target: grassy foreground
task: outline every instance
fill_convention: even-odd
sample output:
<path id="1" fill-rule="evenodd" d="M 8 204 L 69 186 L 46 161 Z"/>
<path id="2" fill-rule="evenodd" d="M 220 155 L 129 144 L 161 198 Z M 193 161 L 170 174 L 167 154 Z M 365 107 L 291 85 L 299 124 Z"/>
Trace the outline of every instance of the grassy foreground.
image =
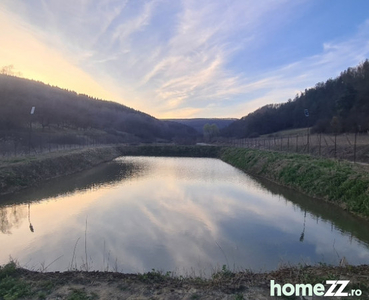
<path id="1" fill-rule="evenodd" d="M 327 280 L 351 280 L 345 291 L 360 290 L 363 294 L 359 297 L 349 297 L 349 299 L 369 299 L 369 285 L 368 280 L 369 266 L 357 266 L 335 267 L 325 265 L 309 266 L 285 267 L 269 273 L 254 273 L 249 271 L 239 272 L 232 272 L 225 268 L 213 274 L 212 278 L 208 279 L 197 277 L 178 277 L 171 274 L 154 271 L 142 274 L 128 274 L 108 272 L 85 272 L 77 271 L 41 273 L 27 270 L 17 267 L 14 261 L 0 267 L 0 299 L 8 300 L 19 299 L 66 299 L 71 300 L 116 299 L 218 299 L 240 300 L 245 299 L 281 299 L 281 297 L 270 297 L 270 280 L 282 285 L 288 283 L 294 284 L 308 283 L 312 285 L 319 283 L 325 284 Z M 301 299 L 293 296 L 291 297 L 282 297 L 282 299 Z M 325 299 L 337 299 L 337 297 L 325 297 Z"/>

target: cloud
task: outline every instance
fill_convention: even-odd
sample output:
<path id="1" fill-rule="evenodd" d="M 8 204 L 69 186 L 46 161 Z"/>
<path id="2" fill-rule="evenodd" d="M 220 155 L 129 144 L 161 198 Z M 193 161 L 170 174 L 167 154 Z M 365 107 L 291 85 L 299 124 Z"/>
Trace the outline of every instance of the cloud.
<path id="1" fill-rule="evenodd" d="M 238 112 L 242 112 L 242 117 L 247 114 L 266 104 L 286 102 L 290 98 L 294 98 L 296 94 L 309 88 L 315 86 L 316 83 L 328 80 L 330 78 L 339 76 L 340 72 L 359 63 L 364 61 L 369 55 L 369 23 L 367 20 L 350 39 L 339 41 L 334 41 L 323 43 L 321 52 L 312 56 L 305 57 L 297 61 L 292 62 L 286 65 L 258 76 L 259 78 L 253 81 L 249 81 L 244 87 L 244 100 L 234 107 Z M 250 92 L 253 97 L 247 97 Z"/>
<path id="2" fill-rule="evenodd" d="M 21 72 L 23 76 L 31 79 L 43 81 L 45 83 L 58 86 L 62 88 L 71 89 L 81 93 L 90 94 L 96 97 L 108 99 L 114 99 L 116 96 L 104 88 L 91 76 L 70 62 L 70 60 L 54 49 L 42 43 L 29 31 L 23 30 L 23 24 L 17 17 L 9 13 L 6 14 L 0 9 L 0 39 L 2 42 L 2 47 L 0 47 L 0 66 L 13 64 L 17 71 Z"/>
<path id="3" fill-rule="evenodd" d="M 248 10 L 242 9 L 236 11 L 243 11 L 243 16 L 238 16 L 240 21 L 247 18 L 247 22 L 234 22 L 234 6 L 225 6 L 225 2 L 220 4 L 211 2 L 203 3 L 184 1 L 182 9 L 178 16 L 176 29 L 168 42 L 161 46 L 166 49 L 161 51 L 161 58 L 155 57 L 155 61 L 147 62 L 147 66 L 144 70 L 144 75 L 138 87 L 142 89 L 151 90 L 151 98 L 155 101 L 156 109 L 161 115 L 166 113 L 193 105 L 201 103 L 205 106 L 244 92 L 245 86 L 243 75 L 232 71 L 227 67 L 233 54 L 252 41 L 254 35 L 251 30 L 259 20 L 253 15 L 254 11 L 258 11 L 260 15 L 267 12 L 256 8 Z M 241 40 L 235 43 L 230 42 L 230 37 L 238 34 L 245 25 L 249 26 Z M 253 8 L 250 2 L 247 6 Z M 241 4 L 234 2 L 239 6 Z"/>
<path id="4" fill-rule="evenodd" d="M 43 47 L 53 50 L 55 57 L 61 57 L 80 72 L 87 74 L 115 97 L 111 99 L 159 117 L 207 116 L 222 117 L 240 117 L 268 103 L 278 103 L 294 97 L 297 92 L 336 75 L 341 71 L 364 60 L 368 54 L 368 21 L 364 22 L 351 37 L 340 40 L 336 38 L 322 42 L 320 50 L 282 61 L 276 59 L 274 64 L 262 63 L 276 50 L 267 48 L 268 42 L 277 34 L 284 34 L 294 16 L 307 9 L 308 3 L 303 1 L 296 3 L 292 0 L 259 2 L 235 0 L 231 1 L 176 1 L 162 0 L 126 1 L 111 0 L 97 1 L 67 0 L 62 3 L 57 1 L 40 1 L 33 5 L 19 0 L 2 2 L 0 8 L 3 12 L 15 16 L 17 31 L 26 34 Z M 6 63 L 21 69 L 15 62 L 20 61 L 25 49 L 15 43 L 7 44 L 9 53 L 12 47 L 16 47 L 17 58 Z M 51 64 L 57 68 L 57 60 L 50 55 L 39 59 L 46 65 Z M 257 62 L 252 69 L 250 59 Z M 71 89 L 79 90 L 75 83 Z"/>
<path id="5" fill-rule="evenodd" d="M 154 8 L 157 1 L 152 1 L 144 4 L 143 8 L 139 15 L 132 18 L 127 21 L 120 24 L 115 30 L 113 34 L 113 40 L 118 39 L 120 43 L 124 43 L 132 34 L 136 32 L 141 31 L 147 26 L 148 26 L 153 13 Z"/>

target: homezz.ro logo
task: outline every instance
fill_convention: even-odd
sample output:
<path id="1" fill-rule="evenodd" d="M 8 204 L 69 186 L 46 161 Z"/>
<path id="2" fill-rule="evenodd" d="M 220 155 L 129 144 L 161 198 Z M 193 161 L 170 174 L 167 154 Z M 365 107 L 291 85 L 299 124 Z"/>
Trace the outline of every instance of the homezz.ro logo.
<path id="1" fill-rule="evenodd" d="M 273 280 L 271 280 L 270 285 L 270 296 L 315 296 L 337 296 L 341 297 L 356 296 L 361 296 L 363 292 L 359 289 L 353 289 L 348 292 L 344 292 L 344 290 L 350 281 L 348 280 L 327 280 L 325 285 L 319 283 L 314 285 L 308 284 L 296 284 L 294 285 L 289 283 L 282 285 L 278 284 Z"/>

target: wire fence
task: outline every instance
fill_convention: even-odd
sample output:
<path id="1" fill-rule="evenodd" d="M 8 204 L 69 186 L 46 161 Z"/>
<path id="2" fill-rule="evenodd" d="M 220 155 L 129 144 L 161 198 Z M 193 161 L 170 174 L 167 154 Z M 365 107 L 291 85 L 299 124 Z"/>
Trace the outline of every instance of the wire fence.
<path id="1" fill-rule="evenodd" d="M 266 137 L 235 139 L 218 139 L 216 144 L 220 145 L 240 147 L 255 149 L 307 154 L 316 156 L 356 162 L 369 163 L 369 133 L 331 134 L 307 134 Z M 110 140 L 104 140 L 100 138 L 83 135 L 77 135 L 59 136 L 51 133 L 49 134 L 27 136 L 14 138 L 0 139 L 0 157 L 13 157 L 35 155 L 44 153 L 68 150 L 110 144 L 115 144 Z"/>
<path id="2" fill-rule="evenodd" d="M 104 144 L 109 144 L 107 143 L 103 143 L 99 140 L 96 140 L 90 137 L 84 136 L 77 136 L 71 139 L 70 136 L 58 136 L 56 139 L 55 135 L 49 134 L 51 135 L 44 134 L 42 135 L 37 135 L 29 137 L 22 138 L 16 137 L 18 138 L 8 138 L 0 140 L 0 157 L 6 158 L 10 157 L 29 156 L 52 152 L 63 151 L 71 149 L 76 149 L 81 148 L 98 146 Z"/>
<path id="3" fill-rule="evenodd" d="M 302 153 L 317 156 L 357 162 L 369 163 L 369 133 L 333 134 L 313 134 L 305 133 L 307 134 L 268 137 L 262 138 L 228 139 L 219 140 L 217 144 L 239 147 L 286 152 L 295 153 Z"/>

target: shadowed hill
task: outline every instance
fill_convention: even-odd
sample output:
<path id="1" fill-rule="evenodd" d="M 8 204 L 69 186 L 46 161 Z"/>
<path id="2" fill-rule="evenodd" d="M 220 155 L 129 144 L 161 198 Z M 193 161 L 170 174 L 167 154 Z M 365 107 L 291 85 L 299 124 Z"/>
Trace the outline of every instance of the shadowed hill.
<path id="1" fill-rule="evenodd" d="M 108 143 L 132 141 L 155 141 L 159 139 L 170 141 L 177 140 L 187 141 L 194 140 L 196 136 L 196 130 L 181 124 L 170 122 L 163 122 L 149 115 L 117 103 L 98 99 L 34 81 L 7 75 L 0 75 L 0 136 L 2 140 L 11 138 L 19 141 L 26 140 L 25 136 L 32 122 L 34 134 L 53 133 L 53 138 L 62 136 L 77 143 L 76 137 L 86 135 L 90 137 L 94 134 L 94 141 L 102 143 Z M 34 115 L 30 115 L 31 107 L 36 107 Z"/>

